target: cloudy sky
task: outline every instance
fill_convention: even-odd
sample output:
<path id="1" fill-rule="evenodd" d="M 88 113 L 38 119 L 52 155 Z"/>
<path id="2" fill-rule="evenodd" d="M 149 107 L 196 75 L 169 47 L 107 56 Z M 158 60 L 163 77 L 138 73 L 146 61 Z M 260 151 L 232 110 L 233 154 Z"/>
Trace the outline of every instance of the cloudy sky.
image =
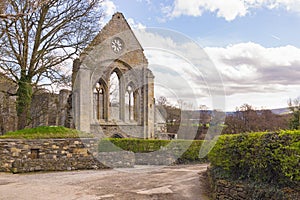
<path id="1" fill-rule="evenodd" d="M 122 12 L 133 28 L 146 28 L 145 31 L 136 32 L 141 43 L 145 49 L 145 53 L 149 61 L 149 66 L 153 70 L 157 84 L 156 97 L 165 96 L 173 102 L 180 100 L 188 102 L 188 99 L 196 99 L 196 103 L 192 102 L 194 107 L 201 105 L 207 105 L 210 109 L 218 108 L 230 111 L 243 104 L 247 103 L 259 109 L 264 108 L 279 108 L 286 107 L 288 99 L 300 96 L 300 0 L 174 0 L 106 0 L 103 5 L 108 18 L 116 11 Z M 151 31 L 153 26 L 166 32 L 161 34 L 156 31 Z M 198 64 L 197 56 L 191 54 L 197 54 L 202 60 L 202 64 Z M 197 44 L 200 48 L 194 46 L 193 42 Z M 220 106 L 224 102 L 224 106 Z"/>

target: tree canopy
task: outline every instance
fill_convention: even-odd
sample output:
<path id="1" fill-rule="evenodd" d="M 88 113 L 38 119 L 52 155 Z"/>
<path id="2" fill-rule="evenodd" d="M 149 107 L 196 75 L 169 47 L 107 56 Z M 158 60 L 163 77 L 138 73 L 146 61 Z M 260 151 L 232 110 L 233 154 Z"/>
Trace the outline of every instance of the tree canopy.
<path id="1" fill-rule="evenodd" d="M 297 98 L 293 99 L 294 100 L 290 99 L 289 99 L 288 103 L 290 111 L 292 112 L 292 116 L 290 120 L 290 129 L 296 129 L 294 130 L 300 129 L 300 97 Z"/>
<path id="2" fill-rule="evenodd" d="M 65 63 L 79 55 L 81 51 L 94 37 L 100 30 L 100 22 L 102 15 L 101 4 L 102 0 L 6 0 L 1 3 L 0 22 L 0 71 L 13 80 L 18 85 L 17 98 L 18 128 L 24 128 L 30 120 L 29 111 L 33 89 L 39 86 L 53 85 L 55 83 L 68 82 L 69 78 L 66 74 L 67 68 Z"/>

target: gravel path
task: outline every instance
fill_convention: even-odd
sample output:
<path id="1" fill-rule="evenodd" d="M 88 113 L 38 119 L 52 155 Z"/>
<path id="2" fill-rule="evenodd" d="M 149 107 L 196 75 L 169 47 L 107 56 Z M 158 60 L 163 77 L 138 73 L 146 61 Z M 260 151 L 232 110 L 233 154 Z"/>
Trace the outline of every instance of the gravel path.
<path id="1" fill-rule="evenodd" d="M 65 200 L 125 200 L 137 200 L 160 199 L 165 200 L 174 199 L 179 200 L 183 199 L 200 200 L 208 200 L 205 191 L 199 180 L 199 174 L 203 173 L 207 169 L 207 164 L 199 164 L 195 165 L 184 165 L 163 167 L 151 166 L 136 166 L 135 168 L 114 170 L 95 170 L 79 171 L 63 172 L 43 173 L 21 174 L 16 175 L 4 173 L 0 173 L 0 200 L 11 200 L 15 199 L 22 200 L 52 200 L 56 199 Z"/>

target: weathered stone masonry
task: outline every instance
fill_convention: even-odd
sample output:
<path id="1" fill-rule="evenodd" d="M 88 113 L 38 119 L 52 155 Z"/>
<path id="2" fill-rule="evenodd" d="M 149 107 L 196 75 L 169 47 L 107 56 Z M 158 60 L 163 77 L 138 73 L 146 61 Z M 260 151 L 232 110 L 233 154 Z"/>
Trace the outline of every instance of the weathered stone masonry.
<path id="1" fill-rule="evenodd" d="M 176 158 L 173 154 L 175 149 L 144 153 L 135 153 L 126 151 L 108 152 L 98 152 L 98 148 L 99 140 L 91 138 L 68 138 L 64 139 L 37 139 L 33 140 L 17 139 L 0 139 L 0 172 L 8 172 L 19 173 L 39 171 L 60 171 L 86 169 L 104 169 L 111 168 L 134 167 L 134 165 L 171 165 L 176 163 Z"/>
<path id="2" fill-rule="evenodd" d="M 0 140 L 0 171 L 5 172 L 15 172 L 13 173 L 21 172 L 44 171 L 61 171 L 65 170 L 88 169 L 108 168 L 94 158 L 97 156 L 97 140 L 80 138 L 81 139 L 45 139 L 33 140 L 11 139 Z"/>
<path id="3" fill-rule="evenodd" d="M 227 180 L 225 179 L 220 179 L 216 178 L 213 171 L 209 167 L 207 172 L 210 186 L 212 194 L 211 196 L 213 200 L 253 200 L 257 199 L 262 200 L 294 200 L 299 199 L 300 192 L 290 188 L 274 189 L 271 185 L 261 186 L 260 184 L 257 188 L 256 186 L 247 182 Z"/>

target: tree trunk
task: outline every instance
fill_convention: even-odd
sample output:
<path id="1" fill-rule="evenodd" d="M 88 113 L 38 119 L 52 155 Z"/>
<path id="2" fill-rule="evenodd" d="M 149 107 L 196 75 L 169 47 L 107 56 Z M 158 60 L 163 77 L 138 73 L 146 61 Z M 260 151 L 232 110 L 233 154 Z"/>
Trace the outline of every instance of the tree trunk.
<path id="1" fill-rule="evenodd" d="M 23 78 L 21 78 L 18 83 L 17 98 L 17 106 L 18 126 L 18 130 L 23 129 L 28 125 L 30 118 L 30 111 L 32 96 L 32 88 L 31 81 L 29 78 L 25 77 Z"/>

